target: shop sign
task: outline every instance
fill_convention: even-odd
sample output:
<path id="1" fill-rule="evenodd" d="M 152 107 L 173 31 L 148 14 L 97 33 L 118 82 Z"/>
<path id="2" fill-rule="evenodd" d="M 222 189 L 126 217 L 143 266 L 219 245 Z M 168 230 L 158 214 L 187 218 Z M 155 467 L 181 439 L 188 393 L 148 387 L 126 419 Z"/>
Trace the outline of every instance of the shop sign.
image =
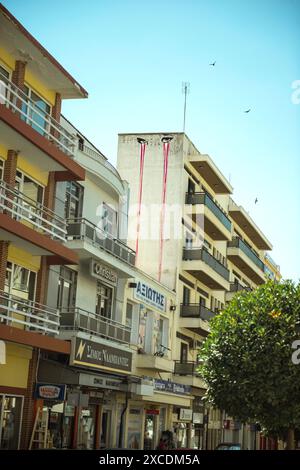
<path id="1" fill-rule="evenodd" d="M 191 392 L 191 386 L 180 384 L 175 383 L 170 381 L 155 379 L 154 383 L 154 387 L 156 391 L 165 392 L 184 395 L 185 394 L 190 394 Z"/>
<path id="2" fill-rule="evenodd" d="M 187 409 L 181 408 L 179 412 L 179 419 L 182 420 L 188 421 L 192 421 L 192 414 L 193 414 L 191 409 Z"/>
<path id="3" fill-rule="evenodd" d="M 116 369 L 123 371 L 131 371 L 132 363 L 132 353 L 110 346 L 105 345 L 88 340 L 76 337 L 77 338 L 72 338 L 72 351 L 70 359 L 70 365 L 79 365 L 92 368 L 101 369 L 103 366 Z"/>
<path id="4" fill-rule="evenodd" d="M 148 415 L 159 415 L 159 409 L 147 409 L 146 408 L 145 413 Z"/>
<path id="5" fill-rule="evenodd" d="M 80 374 L 79 377 L 79 385 L 82 385 L 92 387 L 102 388 L 120 391 L 121 389 L 122 381 L 120 380 L 111 378 L 88 374 Z"/>
<path id="6" fill-rule="evenodd" d="M 193 423 L 196 424 L 203 424 L 203 413 L 193 412 Z"/>
<path id="7" fill-rule="evenodd" d="M 34 398 L 39 399 L 53 400 L 60 401 L 65 401 L 66 385 L 47 384 L 41 383 L 36 383 L 34 395 Z"/>
<path id="8" fill-rule="evenodd" d="M 5 363 L 6 365 L 6 346 L 5 342 L 1 340 L 0 343 L 0 364 L 4 365 Z"/>
<path id="9" fill-rule="evenodd" d="M 117 285 L 117 276 L 116 272 L 109 267 L 100 263 L 97 261 L 92 259 L 90 263 L 90 272 L 92 276 L 97 278 L 98 279 L 103 280 L 113 285 Z"/>
<path id="10" fill-rule="evenodd" d="M 166 296 L 158 291 L 147 284 L 137 280 L 137 286 L 134 291 L 134 297 L 138 300 L 140 300 L 149 305 L 153 306 L 162 312 L 166 312 Z"/>

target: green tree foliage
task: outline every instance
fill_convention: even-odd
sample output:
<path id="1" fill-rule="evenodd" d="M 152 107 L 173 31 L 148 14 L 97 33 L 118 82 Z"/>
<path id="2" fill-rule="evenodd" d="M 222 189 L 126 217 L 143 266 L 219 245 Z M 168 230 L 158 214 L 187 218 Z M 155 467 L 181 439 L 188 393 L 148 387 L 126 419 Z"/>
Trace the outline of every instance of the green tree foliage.
<path id="1" fill-rule="evenodd" d="M 300 338 L 300 333 L 297 333 L 297 324 L 300 320 L 300 284 L 296 285 L 289 280 L 276 284 L 270 281 L 251 292 L 242 292 L 237 294 L 222 313 L 216 316 L 211 323 L 211 331 L 200 352 L 203 364 L 199 369 L 208 386 L 207 397 L 209 402 L 220 409 L 225 410 L 230 416 L 243 422 L 259 422 L 267 432 L 278 435 L 300 427 L 300 365 L 295 365 L 292 361 L 292 342 Z"/>

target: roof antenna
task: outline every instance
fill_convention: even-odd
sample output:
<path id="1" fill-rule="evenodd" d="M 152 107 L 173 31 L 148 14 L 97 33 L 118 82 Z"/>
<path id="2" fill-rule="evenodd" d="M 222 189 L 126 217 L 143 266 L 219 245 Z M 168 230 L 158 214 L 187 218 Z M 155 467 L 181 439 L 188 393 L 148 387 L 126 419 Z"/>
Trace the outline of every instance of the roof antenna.
<path id="1" fill-rule="evenodd" d="M 187 96 L 189 94 L 190 90 L 190 83 L 188 82 L 182 82 L 182 92 L 184 95 L 184 108 L 183 125 L 183 132 L 185 132 L 186 112 L 186 108 Z"/>

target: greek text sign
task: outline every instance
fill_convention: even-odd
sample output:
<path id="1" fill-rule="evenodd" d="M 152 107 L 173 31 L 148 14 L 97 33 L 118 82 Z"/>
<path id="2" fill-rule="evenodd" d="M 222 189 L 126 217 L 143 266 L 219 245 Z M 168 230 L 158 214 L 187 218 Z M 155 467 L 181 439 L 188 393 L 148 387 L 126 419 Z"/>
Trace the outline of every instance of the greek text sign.
<path id="1" fill-rule="evenodd" d="M 134 293 L 135 298 L 144 302 L 145 303 L 155 307 L 159 310 L 165 312 L 166 310 L 166 299 L 165 295 L 164 295 L 148 285 L 139 281 L 138 280 Z"/>
<path id="2" fill-rule="evenodd" d="M 123 350 L 97 343 L 77 337 L 72 339 L 72 353 L 70 361 L 70 365 L 80 365 L 87 366 L 92 368 L 101 369 L 103 366 L 116 369 L 123 371 L 131 371 L 132 359 L 132 353 Z"/>

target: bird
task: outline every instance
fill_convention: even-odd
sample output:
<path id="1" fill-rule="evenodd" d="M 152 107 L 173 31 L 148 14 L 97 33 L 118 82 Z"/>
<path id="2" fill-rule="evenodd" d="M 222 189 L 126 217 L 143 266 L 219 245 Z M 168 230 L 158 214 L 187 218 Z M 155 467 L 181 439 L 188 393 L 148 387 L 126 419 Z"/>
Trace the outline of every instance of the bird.
<path id="1" fill-rule="evenodd" d="M 243 112 L 248 113 L 251 111 L 251 108 L 248 109 Z"/>
<path id="2" fill-rule="evenodd" d="M 209 64 L 211 66 L 215 66 L 216 62 L 215 60 L 214 62 Z"/>
<path id="3" fill-rule="evenodd" d="M 258 201 L 258 198 L 256 196 L 255 203 L 255 205 Z"/>

